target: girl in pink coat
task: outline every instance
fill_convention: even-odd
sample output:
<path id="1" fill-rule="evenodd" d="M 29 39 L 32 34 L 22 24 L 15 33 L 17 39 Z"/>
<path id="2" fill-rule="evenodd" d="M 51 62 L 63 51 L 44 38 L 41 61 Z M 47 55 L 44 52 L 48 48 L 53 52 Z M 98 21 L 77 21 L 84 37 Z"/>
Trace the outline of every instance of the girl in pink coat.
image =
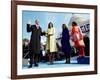
<path id="1" fill-rule="evenodd" d="M 85 45 L 83 40 L 83 36 L 82 32 L 80 28 L 77 24 L 76 22 L 72 22 L 72 34 L 71 32 L 72 38 L 73 43 L 74 42 L 76 49 L 80 50 L 79 51 L 79 57 L 84 57 L 85 55 L 84 49 Z"/>

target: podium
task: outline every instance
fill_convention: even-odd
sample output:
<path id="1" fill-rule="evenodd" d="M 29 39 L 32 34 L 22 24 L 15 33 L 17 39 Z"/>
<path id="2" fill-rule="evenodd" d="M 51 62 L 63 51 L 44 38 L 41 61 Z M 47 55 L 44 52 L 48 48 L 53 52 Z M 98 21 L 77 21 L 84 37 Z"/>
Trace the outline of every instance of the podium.
<path id="1" fill-rule="evenodd" d="M 89 64 L 90 62 L 90 57 L 88 56 L 84 56 L 86 57 L 79 57 L 77 58 L 78 64 Z"/>

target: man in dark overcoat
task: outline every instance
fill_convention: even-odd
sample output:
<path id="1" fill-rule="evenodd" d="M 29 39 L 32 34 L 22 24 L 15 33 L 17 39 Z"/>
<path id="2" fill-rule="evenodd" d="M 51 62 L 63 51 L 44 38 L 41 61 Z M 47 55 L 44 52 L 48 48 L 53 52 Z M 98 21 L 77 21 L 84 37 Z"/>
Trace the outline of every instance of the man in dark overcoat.
<path id="1" fill-rule="evenodd" d="M 33 63 L 33 59 L 34 61 L 34 66 L 37 67 L 38 65 L 38 58 L 40 53 L 41 41 L 42 30 L 39 24 L 39 21 L 37 20 L 35 20 L 35 25 L 32 25 L 28 23 L 27 26 L 27 32 L 31 32 L 30 42 L 29 46 L 30 56 L 30 63 L 29 68 L 31 68 Z"/>

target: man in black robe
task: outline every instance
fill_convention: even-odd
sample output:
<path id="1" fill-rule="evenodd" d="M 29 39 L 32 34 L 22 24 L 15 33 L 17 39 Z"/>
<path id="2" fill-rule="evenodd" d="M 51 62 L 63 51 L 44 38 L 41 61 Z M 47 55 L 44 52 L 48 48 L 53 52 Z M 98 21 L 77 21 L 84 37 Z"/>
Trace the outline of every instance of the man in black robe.
<path id="1" fill-rule="evenodd" d="M 31 68 L 33 63 L 33 59 L 34 61 L 34 66 L 36 66 L 37 68 L 38 64 L 38 57 L 40 53 L 41 41 L 40 43 L 41 39 L 41 35 L 43 34 L 42 31 L 41 27 L 39 25 L 39 21 L 37 20 L 35 20 L 35 25 L 32 25 L 28 23 L 27 26 L 27 32 L 31 32 L 30 44 L 29 44 L 30 58 L 30 63 L 29 68 Z"/>

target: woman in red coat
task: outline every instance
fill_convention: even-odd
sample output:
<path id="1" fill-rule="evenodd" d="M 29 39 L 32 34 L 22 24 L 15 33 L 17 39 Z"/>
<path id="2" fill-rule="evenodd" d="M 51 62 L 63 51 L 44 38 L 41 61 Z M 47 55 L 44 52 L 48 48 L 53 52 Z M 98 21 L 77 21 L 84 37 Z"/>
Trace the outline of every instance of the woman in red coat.
<path id="1" fill-rule="evenodd" d="M 72 41 L 74 42 L 75 46 L 79 51 L 79 57 L 84 57 L 85 55 L 84 49 L 85 45 L 83 40 L 83 36 L 82 32 L 80 28 L 77 24 L 76 22 L 72 22 L 72 34 L 71 32 L 72 36 Z"/>

